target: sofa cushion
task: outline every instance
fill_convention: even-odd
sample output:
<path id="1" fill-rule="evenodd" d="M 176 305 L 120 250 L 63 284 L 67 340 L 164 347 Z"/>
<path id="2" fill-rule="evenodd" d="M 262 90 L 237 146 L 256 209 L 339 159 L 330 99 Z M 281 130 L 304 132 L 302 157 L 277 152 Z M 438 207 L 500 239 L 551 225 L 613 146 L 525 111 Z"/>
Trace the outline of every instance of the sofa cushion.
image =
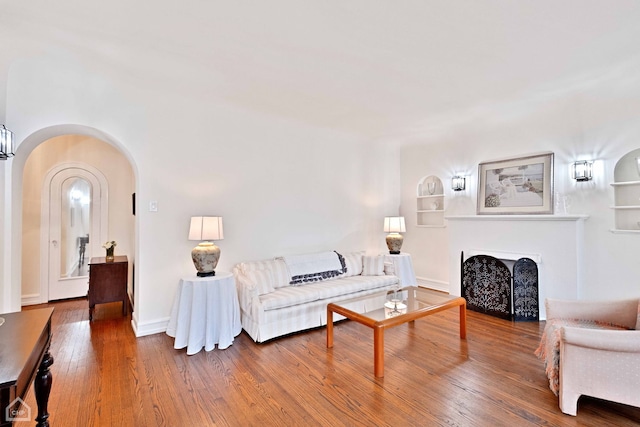
<path id="1" fill-rule="evenodd" d="M 251 270 L 244 273 L 246 277 L 250 283 L 251 287 L 257 289 L 258 295 L 263 295 L 274 291 L 274 283 L 273 276 L 270 269 L 261 269 L 259 270 Z"/>
<path id="2" fill-rule="evenodd" d="M 303 286 L 288 286 L 275 289 L 274 292 L 259 296 L 262 308 L 265 311 L 283 308 L 295 305 L 303 304 L 315 301 L 319 299 L 319 294 L 316 289 L 313 288 L 314 285 L 307 285 Z"/>
<path id="3" fill-rule="evenodd" d="M 285 286 L 289 286 L 290 277 L 286 266 L 283 260 L 279 259 L 271 259 L 273 260 L 253 261 L 240 263 L 240 267 L 245 274 L 250 271 L 261 270 L 270 270 L 273 278 L 273 287 L 277 289 Z"/>
<path id="4" fill-rule="evenodd" d="M 329 302 L 331 298 L 335 297 L 372 289 L 381 288 L 398 282 L 397 276 L 353 276 L 351 277 L 344 277 L 329 281 L 314 283 L 302 286 L 291 286 L 277 289 L 273 292 L 260 296 L 261 305 L 265 311 L 272 310 L 315 301 L 325 299 Z"/>
<path id="5" fill-rule="evenodd" d="M 389 276 L 385 275 L 379 276 L 367 276 L 360 275 L 356 276 L 346 277 L 322 284 L 318 284 L 318 291 L 320 299 L 330 299 L 335 297 L 377 288 L 381 288 L 398 283 L 399 279 L 395 276 Z"/>
<path id="6" fill-rule="evenodd" d="M 363 267 L 362 276 L 377 276 L 384 275 L 384 256 L 363 256 Z"/>
<path id="7" fill-rule="evenodd" d="M 346 272 L 341 277 L 348 277 L 362 274 L 363 266 L 363 260 L 364 252 L 352 252 L 350 253 L 346 253 L 342 255 L 345 263 Z"/>

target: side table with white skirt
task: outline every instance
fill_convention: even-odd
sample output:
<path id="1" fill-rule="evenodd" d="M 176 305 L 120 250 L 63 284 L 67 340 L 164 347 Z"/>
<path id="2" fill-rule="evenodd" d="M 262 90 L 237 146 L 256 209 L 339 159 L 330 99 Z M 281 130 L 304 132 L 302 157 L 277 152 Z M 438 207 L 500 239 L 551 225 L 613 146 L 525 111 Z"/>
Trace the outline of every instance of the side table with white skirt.
<path id="1" fill-rule="evenodd" d="M 413 286 L 417 286 L 416 276 L 413 268 L 410 254 L 406 253 L 402 253 L 398 254 L 385 254 L 385 262 L 393 263 L 395 274 L 400 280 L 400 287 Z"/>
<path id="2" fill-rule="evenodd" d="M 175 338 L 174 345 L 175 349 L 187 348 L 187 355 L 197 354 L 203 347 L 207 352 L 213 350 L 217 344 L 218 349 L 225 349 L 232 345 L 234 339 L 241 331 L 240 311 L 234 276 L 228 272 L 216 272 L 216 276 L 204 277 L 187 277 L 180 280 L 166 333 L 170 336 Z"/>

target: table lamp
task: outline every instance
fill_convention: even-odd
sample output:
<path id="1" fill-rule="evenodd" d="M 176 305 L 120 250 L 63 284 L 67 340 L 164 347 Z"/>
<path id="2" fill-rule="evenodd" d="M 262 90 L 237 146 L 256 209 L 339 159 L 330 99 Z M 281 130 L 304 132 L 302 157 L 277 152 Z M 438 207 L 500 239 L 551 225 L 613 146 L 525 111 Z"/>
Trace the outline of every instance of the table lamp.
<path id="1" fill-rule="evenodd" d="M 214 217 L 199 216 L 191 218 L 189 234 L 189 240 L 201 241 L 191 252 L 193 262 L 197 271 L 197 276 L 202 277 L 215 276 L 215 271 L 220 255 L 220 249 L 210 240 L 221 240 L 224 238 L 223 233 L 223 228 L 222 217 Z"/>
<path id="2" fill-rule="evenodd" d="M 398 233 L 406 232 L 405 221 L 404 217 L 385 217 L 384 222 L 384 231 L 389 233 L 386 238 L 386 242 L 390 254 L 400 254 L 400 250 L 403 242 L 403 236 Z"/>

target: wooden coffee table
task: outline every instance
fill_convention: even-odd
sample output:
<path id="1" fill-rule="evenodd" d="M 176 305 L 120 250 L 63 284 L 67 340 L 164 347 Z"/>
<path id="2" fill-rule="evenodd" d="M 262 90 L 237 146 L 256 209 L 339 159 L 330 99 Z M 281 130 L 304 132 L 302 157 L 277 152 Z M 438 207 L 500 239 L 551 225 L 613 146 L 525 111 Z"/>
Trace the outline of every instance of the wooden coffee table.
<path id="1" fill-rule="evenodd" d="M 406 287 L 398 291 L 402 295 L 401 302 L 394 304 L 389 302 L 381 304 L 373 310 L 361 313 L 356 312 L 346 307 L 356 305 L 358 301 L 373 300 L 384 301 L 393 291 L 387 291 L 383 293 L 327 304 L 327 348 L 333 348 L 333 313 L 339 314 L 373 329 L 374 349 L 374 373 L 376 377 L 384 377 L 384 333 L 385 329 L 408 323 L 429 315 L 452 308 L 459 307 L 460 319 L 460 339 L 466 339 L 466 301 L 463 297 L 452 296 L 445 293 L 418 287 Z"/>

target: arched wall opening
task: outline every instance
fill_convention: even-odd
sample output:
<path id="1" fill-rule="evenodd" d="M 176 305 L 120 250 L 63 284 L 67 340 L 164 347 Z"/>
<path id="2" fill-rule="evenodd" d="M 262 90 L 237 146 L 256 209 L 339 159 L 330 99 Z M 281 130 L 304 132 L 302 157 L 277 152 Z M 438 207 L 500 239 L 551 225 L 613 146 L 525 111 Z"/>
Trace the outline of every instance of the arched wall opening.
<path id="1" fill-rule="evenodd" d="M 132 202 L 132 195 L 136 190 L 138 180 L 136 166 L 131 156 L 122 143 L 103 131 L 85 126 L 68 124 L 47 127 L 31 134 L 18 144 L 11 166 L 11 216 L 10 220 L 11 280 L 4 285 L 12 288 L 5 295 L 10 294 L 10 311 L 19 311 L 24 302 L 33 301 L 34 289 L 40 286 L 40 278 L 34 279 L 33 272 L 37 271 L 39 276 L 40 257 L 33 255 L 33 250 L 24 251 L 26 246 L 33 248 L 35 239 L 37 252 L 39 252 L 41 230 L 33 227 L 33 212 L 40 209 L 40 203 L 34 202 L 41 197 L 43 176 L 57 165 L 67 162 L 80 162 L 91 165 L 105 174 L 110 189 L 109 206 L 109 221 L 106 234 L 109 240 L 117 240 L 122 254 L 128 255 L 130 265 L 129 290 L 134 306 L 136 301 L 133 286 L 135 282 L 133 265 L 137 257 L 137 218 L 133 215 Z"/>

